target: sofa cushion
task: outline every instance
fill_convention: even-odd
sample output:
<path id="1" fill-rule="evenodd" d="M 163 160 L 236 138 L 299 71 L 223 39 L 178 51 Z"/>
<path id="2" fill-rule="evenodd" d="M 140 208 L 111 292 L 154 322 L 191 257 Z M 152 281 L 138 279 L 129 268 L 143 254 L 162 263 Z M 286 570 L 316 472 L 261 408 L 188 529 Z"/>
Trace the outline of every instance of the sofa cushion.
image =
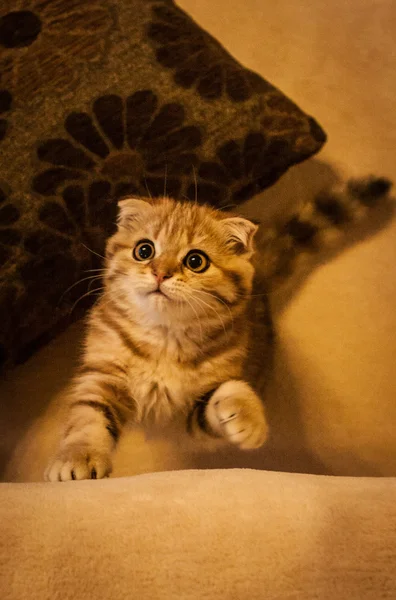
<path id="1" fill-rule="evenodd" d="M 238 63 L 212 38 L 170 0 L 94 0 L 83 3 L 79 0 L 27 0 L 17 9 L 13 0 L 3 0 L 0 7 L 0 304 L 2 319 L 0 331 L 0 359 L 2 366 L 26 359 L 35 349 L 83 313 L 97 293 L 90 285 L 88 269 L 99 268 L 105 240 L 114 228 L 117 199 L 128 194 L 153 195 L 167 193 L 179 198 L 193 198 L 221 207 L 239 204 L 276 181 L 288 168 L 317 152 L 326 139 L 320 126 L 270 83 Z"/>

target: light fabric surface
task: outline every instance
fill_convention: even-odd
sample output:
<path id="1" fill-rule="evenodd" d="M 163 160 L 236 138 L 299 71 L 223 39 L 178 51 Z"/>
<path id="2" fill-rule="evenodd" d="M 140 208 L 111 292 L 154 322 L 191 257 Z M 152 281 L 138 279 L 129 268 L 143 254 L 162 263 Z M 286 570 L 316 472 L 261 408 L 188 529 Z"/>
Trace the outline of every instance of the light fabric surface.
<path id="1" fill-rule="evenodd" d="M 0 587 L 2 600 L 122 600 L 131 598 L 142 600 L 217 600 L 222 597 L 231 600 L 365 600 L 394 599 L 396 595 L 396 479 L 339 478 L 272 473 L 244 470 L 188 471 L 147 475 L 129 478 L 55 484 L 0 484 Z"/>

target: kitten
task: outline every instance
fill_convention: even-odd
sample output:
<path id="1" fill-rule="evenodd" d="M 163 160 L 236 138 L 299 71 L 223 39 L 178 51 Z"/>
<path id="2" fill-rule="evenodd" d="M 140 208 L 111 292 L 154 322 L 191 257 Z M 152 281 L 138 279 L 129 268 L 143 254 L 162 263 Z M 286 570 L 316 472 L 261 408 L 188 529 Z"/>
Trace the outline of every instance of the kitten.
<path id="1" fill-rule="evenodd" d="M 243 449 L 259 448 L 268 437 L 268 426 L 260 391 L 265 383 L 271 352 L 273 333 L 268 298 L 278 282 L 296 270 L 299 258 L 310 256 L 328 239 L 329 232 L 343 231 L 345 225 L 387 195 L 391 185 L 387 180 L 370 178 L 349 184 L 344 190 L 319 196 L 285 224 L 265 232 L 265 243 L 260 252 L 255 252 L 254 238 L 258 228 L 249 220 L 194 203 L 180 202 L 165 197 L 156 200 L 126 199 L 119 203 L 118 231 L 108 241 L 106 252 L 105 292 L 90 314 L 82 364 L 68 395 L 70 405 L 68 418 L 58 453 L 45 472 L 48 481 L 106 477 L 111 471 L 111 456 L 126 422 L 144 423 L 151 419 L 163 420 L 181 410 L 185 415 L 187 428 L 192 434 L 234 444 Z"/>

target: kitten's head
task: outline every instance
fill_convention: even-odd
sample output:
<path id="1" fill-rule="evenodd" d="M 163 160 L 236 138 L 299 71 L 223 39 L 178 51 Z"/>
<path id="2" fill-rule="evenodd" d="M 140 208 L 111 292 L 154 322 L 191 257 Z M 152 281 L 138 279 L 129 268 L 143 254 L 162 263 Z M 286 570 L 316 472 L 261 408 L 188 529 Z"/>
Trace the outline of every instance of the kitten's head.
<path id="1" fill-rule="evenodd" d="M 251 260 L 254 251 L 253 238 L 258 227 L 246 219 L 218 211 L 208 207 L 188 202 L 179 202 L 166 198 L 146 200 L 132 198 L 121 201 L 117 232 L 108 242 L 106 255 L 107 261 L 106 287 L 111 294 L 134 305 L 158 322 L 176 318 L 184 321 L 212 311 L 223 312 L 245 301 L 251 291 L 254 270 Z"/>

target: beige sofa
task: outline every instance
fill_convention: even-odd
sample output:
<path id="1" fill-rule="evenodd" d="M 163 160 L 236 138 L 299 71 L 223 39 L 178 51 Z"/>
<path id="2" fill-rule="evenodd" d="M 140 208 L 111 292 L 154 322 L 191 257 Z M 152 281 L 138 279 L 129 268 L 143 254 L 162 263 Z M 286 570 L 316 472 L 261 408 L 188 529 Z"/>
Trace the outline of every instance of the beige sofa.
<path id="1" fill-rule="evenodd" d="M 206 599 L 259 600 L 365 600 L 394 599 L 396 595 L 396 481 L 387 479 L 339 478 L 240 470 L 162 472 L 130 478 L 55 484 L 1 484 L 0 489 L 0 596 L 6 600 L 132 599 L 147 600 Z"/>

